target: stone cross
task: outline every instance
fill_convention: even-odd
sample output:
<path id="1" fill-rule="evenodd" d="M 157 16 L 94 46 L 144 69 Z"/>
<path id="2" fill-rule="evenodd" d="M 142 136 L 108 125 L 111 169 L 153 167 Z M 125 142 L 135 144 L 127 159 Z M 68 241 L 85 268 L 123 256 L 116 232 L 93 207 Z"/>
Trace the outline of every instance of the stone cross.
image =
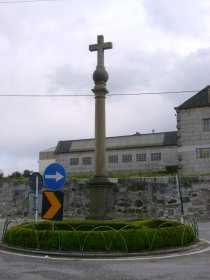
<path id="1" fill-rule="evenodd" d="M 107 49 L 112 49 L 112 44 L 113 43 L 109 42 L 104 43 L 104 39 L 103 35 L 98 35 L 97 38 L 97 44 L 95 44 L 89 45 L 89 50 L 92 51 L 97 51 L 97 67 L 104 67 L 104 50 Z"/>
<path id="2" fill-rule="evenodd" d="M 89 51 L 97 51 L 97 64 L 96 69 L 93 74 L 93 79 L 95 83 L 94 89 L 91 89 L 95 95 L 95 161 L 95 173 L 93 178 L 89 182 L 89 204 L 90 206 L 88 219 L 110 219 L 111 212 L 112 208 L 112 186 L 108 179 L 106 169 L 106 150 L 105 143 L 106 138 L 105 115 L 105 99 L 108 92 L 106 88 L 106 83 L 108 79 L 108 73 L 105 69 L 104 64 L 104 50 L 113 48 L 111 42 L 104 43 L 104 38 L 102 34 L 97 37 L 97 44 L 89 45 Z"/>

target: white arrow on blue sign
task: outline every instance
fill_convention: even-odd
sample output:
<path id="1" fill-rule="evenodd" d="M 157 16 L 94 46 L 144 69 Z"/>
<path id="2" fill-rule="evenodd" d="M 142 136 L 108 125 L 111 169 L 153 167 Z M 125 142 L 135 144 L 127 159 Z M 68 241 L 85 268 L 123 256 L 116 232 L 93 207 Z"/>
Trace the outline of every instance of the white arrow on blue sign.
<path id="1" fill-rule="evenodd" d="M 54 164 L 51 164 L 45 169 L 43 178 L 45 186 L 49 189 L 55 191 L 59 190 L 60 188 L 64 186 L 66 179 L 66 174 L 65 170 L 62 165 L 61 165 L 57 163 L 52 163 Z"/>

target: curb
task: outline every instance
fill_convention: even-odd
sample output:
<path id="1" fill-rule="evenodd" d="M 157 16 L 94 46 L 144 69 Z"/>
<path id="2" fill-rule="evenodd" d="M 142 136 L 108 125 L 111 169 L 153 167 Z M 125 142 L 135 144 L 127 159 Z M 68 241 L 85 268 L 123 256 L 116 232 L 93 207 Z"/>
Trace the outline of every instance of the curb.
<path id="1" fill-rule="evenodd" d="M 6 244 L 1 242 L 0 245 L 0 249 L 7 252 L 21 253 L 25 255 L 31 255 L 51 257 L 70 258 L 85 259 L 83 258 L 89 259 L 93 259 L 102 258 L 106 259 L 113 258 L 125 258 L 155 256 L 170 255 L 176 253 L 197 252 L 197 251 L 206 249 L 210 248 L 210 242 L 202 239 L 195 244 L 189 246 L 172 248 L 150 251 L 146 251 L 130 253 L 125 253 L 115 252 L 111 253 L 101 252 L 84 252 L 86 253 L 78 252 L 72 252 L 50 251 L 45 251 L 33 249 L 26 249 L 18 247 L 12 246 L 10 246 Z"/>

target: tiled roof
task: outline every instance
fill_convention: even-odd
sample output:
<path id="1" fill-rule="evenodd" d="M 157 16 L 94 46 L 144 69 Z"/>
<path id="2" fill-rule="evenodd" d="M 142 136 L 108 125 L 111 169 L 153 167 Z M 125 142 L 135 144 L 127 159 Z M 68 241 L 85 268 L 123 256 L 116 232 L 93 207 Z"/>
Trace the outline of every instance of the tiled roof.
<path id="1" fill-rule="evenodd" d="M 133 135 L 122 136 L 112 137 L 106 137 L 106 150 L 125 149 L 147 147 L 162 146 L 177 145 L 177 134 L 176 130 L 171 132 L 156 133 L 148 134 L 143 134 L 137 133 Z M 55 154 L 66 153 L 76 152 L 89 151 L 94 151 L 94 139 L 83 139 L 80 140 L 59 141 L 55 150 Z"/>
<path id="2" fill-rule="evenodd" d="M 73 141 L 71 140 L 67 140 L 69 141 L 59 141 L 56 147 L 55 152 L 56 153 L 68 153 L 70 151 Z"/>
<path id="3" fill-rule="evenodd" d="M 163 145 L 165 146 L 172 145 L 177 145 L 177 132 L 175 131 L 171 131 L 173 132 L 165 132 L 164 137 Z"/>
<path id="4" fill-rule="evenodd" d="M 186 109 L 190 108 L 203 107 L 210 106 L 210 87 L 209 85 L 203 89 L 189 99 L 179 106 L 176 108 L 181 109 Z"/>

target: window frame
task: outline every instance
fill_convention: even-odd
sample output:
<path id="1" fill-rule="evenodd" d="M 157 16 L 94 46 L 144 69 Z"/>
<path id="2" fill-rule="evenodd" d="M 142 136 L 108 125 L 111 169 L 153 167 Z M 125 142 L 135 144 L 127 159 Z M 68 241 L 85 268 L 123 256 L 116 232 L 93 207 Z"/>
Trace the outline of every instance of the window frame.
<path id="1" fill-rule="evenodd" d="M 75 158 L 70 158 L 70 165 L 73 166 L 78 166 L 79 164 L 79 158 L 77 157 L 73 157 Z"/>
<path id="2" fill-rule="evenodd" d="M 210 147 L 208 148 L 197 148 L 196 151 L 196 158 L 201 159 L 209 159 L 210 157 Z"/>
<path id="3" fill-rule="evenodd" d="M 136 162 L 145 162 L 147 160 L 147 156 L 146 153 L 142 153 L 140 154 L 136 154 Z"/>
<path id="4" fill-rule="evenodd" d="M 151 161 L 154 161 L 152 162 L 157 161 L 161 161 L 162 160 L 161 156 L 161 152 L 157 152 L 155 153 L 151 153 Z"/>
<path id="5" fill-rule="evenodd" d="M 82 160 L 82 165 L 91 165 L 92 163 L 92 158 L 90 157 L 83 157 Z"/>
<path id="6" fill-rule="evenodd" d="M 125 154 L 123 155 L 122 156 L 122 162 L 124 163 L 128 163 L 132 162 L 132 154 Z"/>
<path id="7" fill-rule="evenodd" d="M 118 163 L 118 155 L 109 155 L 108 158 L 108 163 L 110 164 L 114 164 Z"/>
<path id="8" fill-rule="evenodd" d="M 210 118 L 204 118 L 203 121 L 203 131 L 205 132 L 209 132 L 210 130 Z"/>

